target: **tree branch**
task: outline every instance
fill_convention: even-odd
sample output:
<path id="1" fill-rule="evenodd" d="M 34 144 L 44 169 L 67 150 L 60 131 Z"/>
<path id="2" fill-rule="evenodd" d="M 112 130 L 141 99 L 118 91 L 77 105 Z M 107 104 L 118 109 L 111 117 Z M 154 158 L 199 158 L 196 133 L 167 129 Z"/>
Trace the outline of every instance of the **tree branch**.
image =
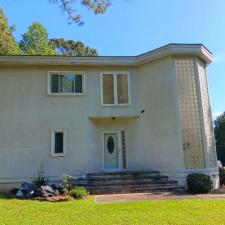
<path id="1" fill-rule="evenodd" d="M 49 0 L 49 2 L 56 4 L 62 9 L 62 11 L 66 13 L 68 17 L 68 22 L 71 23 L 71 21 L 76 23 L 79 25 L 83 25 L 84 23 L 82 20 L 81 16 L 79 13 L 75 13 L 74 5 L 77 4 L 74 0 Z M 112 4 L 112 0 L 79 0 L 80 4 L 86 7 L 92 11 L 97 15 L 100 14 L 104 14 L 109 6 Z"/>

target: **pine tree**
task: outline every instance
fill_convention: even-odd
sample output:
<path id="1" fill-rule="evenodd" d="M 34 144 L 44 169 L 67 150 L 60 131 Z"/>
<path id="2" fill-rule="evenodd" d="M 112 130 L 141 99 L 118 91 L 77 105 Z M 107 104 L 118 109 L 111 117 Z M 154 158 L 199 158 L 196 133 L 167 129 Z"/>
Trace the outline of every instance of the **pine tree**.
<path id="1" fill-rule="evenodd" d="M 80 41 L 68 40 L 66 40 L 62 38 L 53 38 L 55 39 L 50 39 L 49 44 L 56 50 L 57 54 L 65 56 L 97 56 L 97 50 L 84 45 L 84 43 Z"/>
<path id="2" fill-rule="evenodd" d="M 28 27 L 28 31 L 22 35 L 22 39 L 19 44 L 20 47 L 23 54 L 30 55 L 56 55 L 56 53 L 52 46 L 48 43 L 48 34 L 46 28 L 42 26 L 43 25 L 38 22 L 36 22 L 31 25 L 31 26 Z"/>
<path id="3" fill-rule="evenodd" d="M 13 27 L 9 27 L 7 19 L 2 9 L 0 9 L 0 55 L 16 55 L 20 53 L 19 47 L 12 34 L 13 30 L 14 31 Z"/>

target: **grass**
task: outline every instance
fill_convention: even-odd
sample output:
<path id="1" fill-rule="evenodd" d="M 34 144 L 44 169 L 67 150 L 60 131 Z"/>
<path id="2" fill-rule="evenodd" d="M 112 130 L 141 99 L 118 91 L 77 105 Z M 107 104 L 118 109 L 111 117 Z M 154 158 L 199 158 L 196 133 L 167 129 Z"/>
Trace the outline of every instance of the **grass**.
<path id="1" fill-rule="evenodd" d="M 0 224 L 3 225 L 129 225 L 190 225 L 220 225 L 225 224 L 225 200 L 175 200 L 144 201 L 140 202 L 117 203 L 95 204 L 92 197 L 89 197 L 85 200 L 76 200 L 71 202 L 55 203 L 24 200 L 7 199 L 2 195 L 0 195 Z"/>

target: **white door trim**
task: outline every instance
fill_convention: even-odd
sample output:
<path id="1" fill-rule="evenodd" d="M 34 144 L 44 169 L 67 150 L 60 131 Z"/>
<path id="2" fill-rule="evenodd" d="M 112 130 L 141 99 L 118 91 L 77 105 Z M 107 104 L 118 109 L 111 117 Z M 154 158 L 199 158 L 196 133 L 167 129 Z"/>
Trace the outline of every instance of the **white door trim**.
<path id="1" fill-rule="evenodd" d="M 121 135 L 121 131 L 119 130 L 105 130 L 101 132 L 102 140 L 102 156 L 103 158 L 102 163 L 103 167 L 103 171 L 115 171 L 122 170 L 122 150 Z M 105 134 L 109 134 L 112 133 L 119 135 L 117 136 L 118 138 L 118 159 L 119 163 L 118 161 L 119 166 L 118 169 L 106 169 L 105 166 L 105 151 L 104 147 L 105 145 L 104 140 L 105 142 L 104 136 Z"/>

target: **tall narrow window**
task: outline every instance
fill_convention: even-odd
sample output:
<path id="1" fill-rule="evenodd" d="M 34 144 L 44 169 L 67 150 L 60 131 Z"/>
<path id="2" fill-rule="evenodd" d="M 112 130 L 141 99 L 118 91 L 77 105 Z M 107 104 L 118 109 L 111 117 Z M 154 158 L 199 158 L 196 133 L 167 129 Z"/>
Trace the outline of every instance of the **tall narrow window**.
<path id="1" fill-rule="evenodd" d="M 64 72 L 50 72 L 49 75 L 49 93 L 54 95 L 55 94 L 74 94 L 74 95 L 83 93 L 83 75 L 82 73 Z"/>
<path id="2" fill-rule="evenodd" d="M 101 75 L 102 95 L 102 105 L 127 105 L 130 103 L 129 88 L 129 74 L 125 73 L 114 73 L 110 74 L 104 73 L 102 74 Z"/>
<path id="3" fill-rule="evenodd" d="M 65 147 L 66 145 L 65 140 L 66 142 L 65 135 L 65 131 L 63 130 L 55 130 L 53 131 L 52 132 L 52 138 L 51 155 L 54 156 L 65 156 L 65 149 L 66 151 Z"/>

